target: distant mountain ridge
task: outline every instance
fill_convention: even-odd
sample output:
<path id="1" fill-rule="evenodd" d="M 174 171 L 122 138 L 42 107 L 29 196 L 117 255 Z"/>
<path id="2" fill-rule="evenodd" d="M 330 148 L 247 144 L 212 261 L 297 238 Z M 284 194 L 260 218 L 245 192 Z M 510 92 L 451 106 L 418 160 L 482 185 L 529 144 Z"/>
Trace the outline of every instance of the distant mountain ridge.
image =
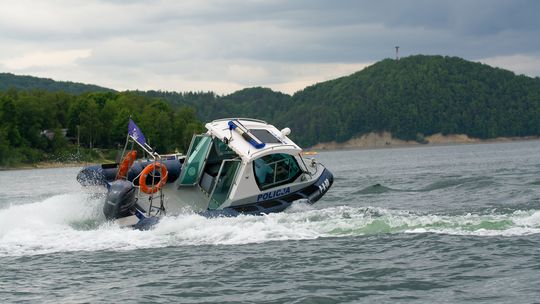
<path id="1" fill-rule="evenodd" d="M 74 94 L 80 94 L 88 92 L 112 92 L 116 90 L 95 85 L 64 81 L 56 81 L 52 79 L 21 75 L 16 75 L 9 73 L 0 73 L 0 91 L 4 91 L 13 88 L 20 90 L 30 90 L 39 89 L 51 92 L 62 91 Z"/>

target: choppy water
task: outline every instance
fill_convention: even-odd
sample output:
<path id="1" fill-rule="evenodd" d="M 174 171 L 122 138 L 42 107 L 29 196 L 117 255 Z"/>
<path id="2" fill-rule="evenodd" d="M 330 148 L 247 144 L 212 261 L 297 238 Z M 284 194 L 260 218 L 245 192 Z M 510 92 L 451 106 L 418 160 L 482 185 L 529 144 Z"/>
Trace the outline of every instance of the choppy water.
<path id="1" fill-rule="evenodd" d="M 317 158 L 336 175 L 334 186 L 322 200 L 313 206 L 297 204 L 285 213 L 260 216 L 208 219 L 192 214 L 166 218 L 152 231 L 138 231 L 122 229 L 103 221 L 100 196 L 82 191 L 74 179 L 78 169 L 49 169 L 0 172 L 0 302 L 97 303 L 131 302 L 192 303 L 295 303 L 422 302 L 426 303 L 457 302 L 491 303 L 496 302 L 530 303 L 539 301 L 540 287 L 540 141 L 512 143 L 332 152 L 320 153 Z"/>

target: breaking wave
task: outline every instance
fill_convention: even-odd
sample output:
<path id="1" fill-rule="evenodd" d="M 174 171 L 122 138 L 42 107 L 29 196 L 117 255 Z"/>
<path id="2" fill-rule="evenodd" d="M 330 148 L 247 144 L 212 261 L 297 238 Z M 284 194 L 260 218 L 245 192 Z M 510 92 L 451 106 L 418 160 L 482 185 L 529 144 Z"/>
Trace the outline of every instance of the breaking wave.
<path id="1" fill-rule="evenodd" d="M 427 192 L 449 188 L 458 187 L 462 187 L 471 190 L 479 189 L 485 187 L 489 187 L 494 185 L 493 179 L 488 177 L 469 177 L 467 178 L 463 178 L 445 179 L 436 181 L 425 186 L 419 189 L 398 189 L 385 186 L 379 183 L 375 184 L 354 192 L 351 194 L 380 194 L 392 192 Z M 537 182 L 540 184 L 540 181 Z"/>
<path id="2" fill-rule="evenodd" d="M 76 251 L 123 250 L 172 246 L 209 245 L 231 245 L 277 241 L 311 239 L 330 237 L 345 237 L 382 234 L 411 233 L 431 233 L 478 236 L 510 236 L 540 233 L 540 210 L 489 211 L 485 213 L 473 213 L 453 215 L 422 214 L 413 212 L 370 207 L 354 207 L 342 206 L 319 209 L 301 203 L 295 204 L 284 213 L 261 216 L 244 216 L 215 218 L 209 219 L 196 214 L 186 214 L 166 217 L 151 231 L 138 231 L 126 228 L 120 228 L 113 223 L 106 222 L 101 214 L 102 198 L 81 194 L 64 194 L 51 197 L 40 202 L 13 206 L 0 210 L 0 256 L 17 256 Z"/>

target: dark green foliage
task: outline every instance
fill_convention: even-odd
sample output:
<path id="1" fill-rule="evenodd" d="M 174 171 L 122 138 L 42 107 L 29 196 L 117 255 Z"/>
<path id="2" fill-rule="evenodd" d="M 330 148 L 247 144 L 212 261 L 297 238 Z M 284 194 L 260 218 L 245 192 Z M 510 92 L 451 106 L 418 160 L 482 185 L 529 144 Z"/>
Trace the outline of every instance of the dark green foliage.
<path id="1" fill-rule="evenodd" d="M 255 87 L 241 90 L 226 96 L 217 97 L 214 93 L 208 92 L 200 92 L 196 93 L 192 92 L 182 93 L 157 91 L 139 92 L 141 91 L 133 92 L 141 95 L 156 98 L 160 98 L 169 101 L 173 106 L 188 105 L 196 108 L 198 116 L 204 121 L 209 121 L 220 118 L 233 117 L 249 117 L 272 121 L 280 113 L 287 110 L 291 102 L 291 96 L 279 92 L 275 92 L 267 88 Z"/>
<path id="2" fill-rule="evenodd" d="M 73 95 L 62 92 L 30 91 L 20 91 L 12 89 L 0 93 L 0 166 L 58 159 L 68 159 L 77 152 L 76 141 L 79 136 L 83 152 L 79 156 L 85 159 L 91 159 L 99 155 L 91 148 L 116 148 L 123 145 L 126 139 L 128 119 L 130 114 L 146 135 L 148 142 L 160 153 L 174 152 L 174 150 L 185 151 L 193 133 L 202 132 L 202 124 L 196 119 L 194 110 L 186 107 L 174 109 L 164 101 L 129 93 L 104 92 L 100 93 L 87 93 L 80 95 Z M 55 135 L 50 140 L 40 133 L 45 130 L 53 130 Z M 67 128 L 67 138 L 62 135 L 62 128 Z"/>
<path id="3" fill-rule="evenodd" d="M 8 73 L 0 73 L 0 91 L 4 91 L 11 88 L 22 90 L 29 90 L 38 89 L 52 92 L 61 91 L 75 94 L 79 94 L 87 92 L 113 92 L 114 90 L 94 85 L 61 81 L 55 81 L 51 79 L 34 77 L 32 76 L 21 76 Z"/>
<path id="4" fill-rule="evenodd" d="M 260 87 L 244 89 L 225 96 L 218 96 L 211 92 L 189 92 L 185 93 L 154 91 L 142 92 L 138 91 L 121 93 L 106 91 L 74 95 L 62 92 L 6 90 L 2 78 L 7 74 L 0 74 L 0 166 L 17 162 L 34 162 L 71 149 L 73 145 L 59 139 L 50 141 L 39 134 L 41 130 L 68 128 L 68 137 L 76 138 L 78 129 L 82 145 L 87 148 L 114 148 L 125 141 L 127 121 L 130 115 L 141 128 L 152 146 L 156 147 L 158 152 L 170 152 L 176 149 L 185 150 L 193 134 L 202 131 L 202 125 L 195 117 L 195 112 L 203 122 L 226 117 L 249 117 L 267 120 L 279 128 L 291 127 L 293 139 L 304 146 L 335 140 L 341 142 L 369 132 L 390 131 L 395 137 L 425 143 L 425 137 L 436 133 L 451 134 L 466 134 L 473 137 L 490 138 L 505 136 L 540 135 L 540 78 L 531 78 L 500 69 L 454 57 L 417 55 L 396 60 L 386 59 L 352 75 L 313 85 L 291 96 Z"/>
<path id="5" fill-rule="evenodd" d="M 166 99 L 174 105 L 190 105 L 195 107 L 200 118 L 204 121 L 222 117 L 250 117 L 264 119 L 280 127 L 290 127 L 293 131 L 291 135 L 300 145 L 308 145 L 335 140 L 341 142 L 369 132 L 388 131 L 400 139 L 425 141 L 424 137 L 437 133 L 450 134 L 466 134 L 473 137 L 486 138 L 513 136 L 540 135 L 540 78 L 517 76 L 509 71 L 471 62 L 455 57 L 416 55 L 397 60 L 386 59 L 352 75 L 313 85 L 291 96 L 262 88 L 249 88 L 222 97 L 209 93 L 138 92 Z"/>
<path id="6" fill-rule="evenodd" d="M 292 129 L 306 135 L 297 137 L 301 143 L 309 145 L 330 140 L 344 141 L 361 134 L 373 131 L 389 131 L 399 139 L 414 140 L 440 132 L 444 134 L 466 134 L 473 137 L 488 138 L 503 136 L 540 135 L 540 79 L 523 76 L 515 76 L 512 72 L 477 63 L 472 63 L 456 57 L 428 56 L 417 55 L 397 60 L 386 59 L 352 75 L 312 86 L 292 96 L 295 106 L 281 119 L 276 116 L 276 120 L 282 123 L 289 121 Z M 303 126 L 317 127 L 322 128 L 317 132 L 311 132 Z M 295 117 L 306 117 L 299 121 Z"/>

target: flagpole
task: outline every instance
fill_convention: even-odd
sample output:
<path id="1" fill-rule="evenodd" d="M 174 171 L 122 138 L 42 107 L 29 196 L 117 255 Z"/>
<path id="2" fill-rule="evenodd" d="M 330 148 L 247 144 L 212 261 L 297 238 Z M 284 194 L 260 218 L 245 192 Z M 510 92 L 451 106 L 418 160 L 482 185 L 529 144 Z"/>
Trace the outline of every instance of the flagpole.
<path id="1" fill-rule="evenodd" d="M 146 143 L 146 140 L 144 136 L 139 128 L 133 121 L 130 116 L 128 127 L 128 140 L 130 137 L 133 141 L 133 143 L 136 143 L 147 153 L 155 160 L 157 158 L 161 159 L 161 157 L 158 153 L 154 152 L 154 149 Z"/>
<path id="2" fill-rule="evenodd" d="M 129 137 L 130 138 L 141 147 L 144 151 L 150 155 L 155 159 L 157 154 L 158 157 L 160 155 L 155 152 L 153 152 L 153 149 L 147 145 L 146 144 L 144 145 L 139 142 L 132 136 L 128 135 Z"/>
<path id="3" fill-rule="evenodd" d="M 126 137 L 126 141 L 122 152 L 121 157 L 120 159 L 123 160 L 125 152 L 126 151 L 129 139 L 129 133 Z"/>

